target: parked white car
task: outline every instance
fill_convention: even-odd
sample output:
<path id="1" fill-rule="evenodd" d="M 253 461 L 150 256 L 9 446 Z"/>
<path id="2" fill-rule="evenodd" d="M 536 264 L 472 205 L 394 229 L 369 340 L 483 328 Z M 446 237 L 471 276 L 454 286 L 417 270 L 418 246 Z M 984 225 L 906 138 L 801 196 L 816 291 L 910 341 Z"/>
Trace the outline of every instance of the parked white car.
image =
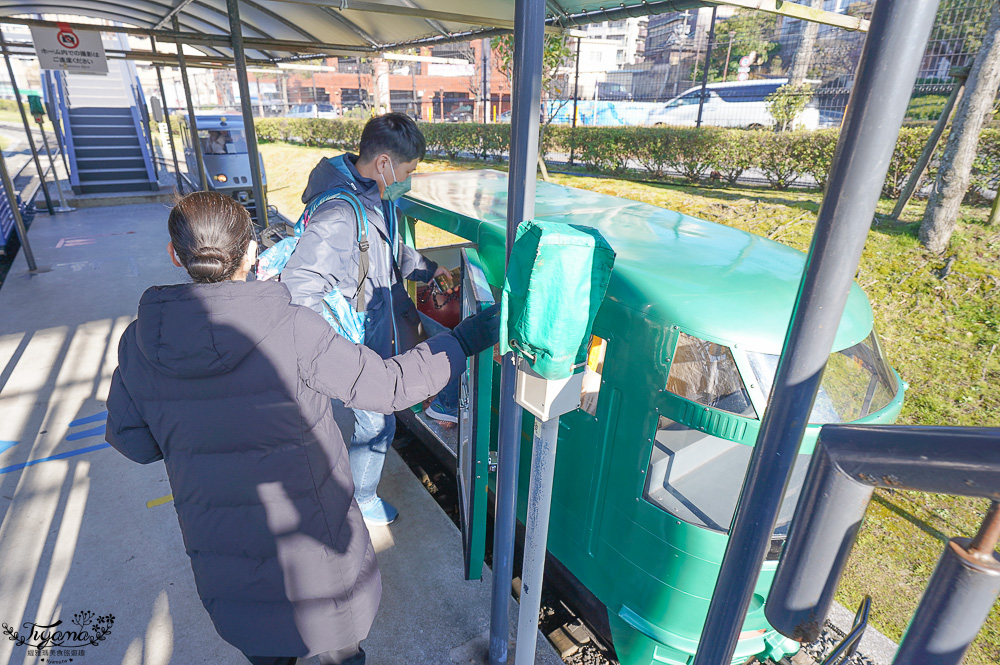
<path id="1" fill-rule="evenodd" d="M 310 103 L 293 105 L 285 116 L 289 118 L 326 118 L 331 119 L 340 117 L 334 105 L 327 103 Z"/>
<path id="2" fill-rule="evenodd" d="M 706 85 L 702 121 L 702 125 L 728 127 L 758 128 L 773 127 L 776 122 L 768 109 L 766 98 L 788 82 L 786 78 L 736 82 L 714 83 Z M 695 126 L 703 87 L 696 85 L 669 101 L 662 107 L 650 112 L 647 124 L 656 125 Z M 795 128 L 814 129 L 820 127 L 819 109 L 811 102 L 796 119 Z"/>

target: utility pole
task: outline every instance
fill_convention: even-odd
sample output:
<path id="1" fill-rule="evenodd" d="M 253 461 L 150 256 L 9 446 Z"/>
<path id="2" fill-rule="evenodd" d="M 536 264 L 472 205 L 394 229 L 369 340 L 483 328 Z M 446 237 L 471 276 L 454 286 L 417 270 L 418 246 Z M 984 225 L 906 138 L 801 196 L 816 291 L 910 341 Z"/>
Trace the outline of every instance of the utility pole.
<path id="1" fill-rule="evenodd" d="M 715 24 L 717 11 L 717 7 L 713 6 L 709 31 L 706 55 L 703 70 L 702 82 L 698 113 L 695 127 L 700 128 L 702 124 L 704 106 L 708 79 L 708 72 L 712 51 L 715 32 Z"/>
<path id="2" fill-rule="evenodd" d="M 574 164 L 574 159 L 576 138 L 575 137 L 575 131 L 577 123 L 577 103 L 579 94 L 579 75 L 581 47 L 582 37 L 577 37 L 575 62 L 573 103 L 572 118 L 571 122 L 572 130 L 571 150 L 569 160 L 569 164 Z"/>

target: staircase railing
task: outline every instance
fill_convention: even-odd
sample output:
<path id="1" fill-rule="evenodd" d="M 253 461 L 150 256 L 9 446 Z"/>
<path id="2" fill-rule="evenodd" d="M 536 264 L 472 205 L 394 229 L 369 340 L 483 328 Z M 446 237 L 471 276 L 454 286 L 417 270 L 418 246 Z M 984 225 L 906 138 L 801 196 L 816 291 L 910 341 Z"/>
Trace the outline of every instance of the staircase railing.
<path id="1" fill-rule="evenodd" d="M 149 180 L 153 183 L 157 182 L 157 177 L 153 163 L 151 146 L 152 138 L 147 119 L 147 124 L 143 124 L 143 118 L 146 107 L 144 95 L 137 75 L 135 78 L 136 84 L 131 86 L 133 103 L 129 106 L 136 130 L 146 169 Z"/>
<path id="2" fill-rule="evenodd" d="M 70 121 L 68 91 L 65 82 L 65 75 L 61 72 L 53 72 L 56 83 L 56 95 L 58 104 L 60 123 L 63 129 L 63 141 L 69 160 L 70 170 L 69 174 L 71 186 L 75 189 L 80 186 L 77 158 L 73 137 L 72 126 Z"/>

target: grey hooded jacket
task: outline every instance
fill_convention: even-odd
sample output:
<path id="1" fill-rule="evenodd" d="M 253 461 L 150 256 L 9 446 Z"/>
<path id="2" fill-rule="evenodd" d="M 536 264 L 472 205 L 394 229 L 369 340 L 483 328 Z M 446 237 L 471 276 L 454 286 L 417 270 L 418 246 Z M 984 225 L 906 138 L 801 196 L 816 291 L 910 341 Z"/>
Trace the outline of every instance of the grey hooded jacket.
<path id="1" fill-rule="evenodd" d="M 322 158 L 311 173 L 302 197 L 303 204 L 331 189 L 342 187 L 355 193 L 367 211 L 369 220 L 369 270 L 366 282 L 366 309 L 365 344 L 385 359 L 393 355 L 393 305 L 390 295 L 390 285 L 398 280 L 390 262 L 390 243 L 395 251 L 403 278 L 429 282 L 438 266 L 400 241 L 398 229 L 390 228 L 395 217 L 395 203 L 381 200 L 377 182 L 360 176 L 355 166 L 357 156 L 346 154 L 330 159 Z M 346 202 L 332 201 L 317 210 L 299 240 L 280 277 L 281 282 L 288 286 L 293 302 L 322 313 L 321 299 L 336 286 L 354 306 L 354 295 L 357 291 L 360 257 L 356 217 L 351 207 Z"/>
<path id="2" fill-rule="evenodd" d="M 164 460 L 183 537 L 200 596 L 220 635 L 243 652 L 255 656 L 306 656 L 351 645 L 366 637 L 378 607 L 381 584 L 374 551 L 356 503 L 346 448 L 332 413 L 330 397 L 354 407 L 385 413 L 410 406 L 436 393 L 465 366 L 465 354 L 452 334 L 438 335 L 405 354 L 386 360 L 336 334 L 323 318 L 307 308 L 291 305 L 286 287 L 278 282 L 227 282 L 204 285 L 189 284 L 149 288 L 141 298 L 137 319 L 124 332 L 108 400 L 107 442 L 131 459 L 144 464 Z"/>

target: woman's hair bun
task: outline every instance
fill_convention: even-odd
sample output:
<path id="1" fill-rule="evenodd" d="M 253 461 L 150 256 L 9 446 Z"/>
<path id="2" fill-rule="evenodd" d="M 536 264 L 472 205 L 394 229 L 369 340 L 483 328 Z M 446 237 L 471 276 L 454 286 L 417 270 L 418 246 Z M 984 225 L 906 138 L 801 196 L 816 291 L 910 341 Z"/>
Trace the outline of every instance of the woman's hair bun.
<path id="1" fill-rule="evenodd" d="M 209 247 L 196 250 L 189 258 L 185 266 L 192 279 L 197 282 L 218 282 L 227 278 L 227 274 L 232 272 L 231 257 L 221 248 Z"/>

